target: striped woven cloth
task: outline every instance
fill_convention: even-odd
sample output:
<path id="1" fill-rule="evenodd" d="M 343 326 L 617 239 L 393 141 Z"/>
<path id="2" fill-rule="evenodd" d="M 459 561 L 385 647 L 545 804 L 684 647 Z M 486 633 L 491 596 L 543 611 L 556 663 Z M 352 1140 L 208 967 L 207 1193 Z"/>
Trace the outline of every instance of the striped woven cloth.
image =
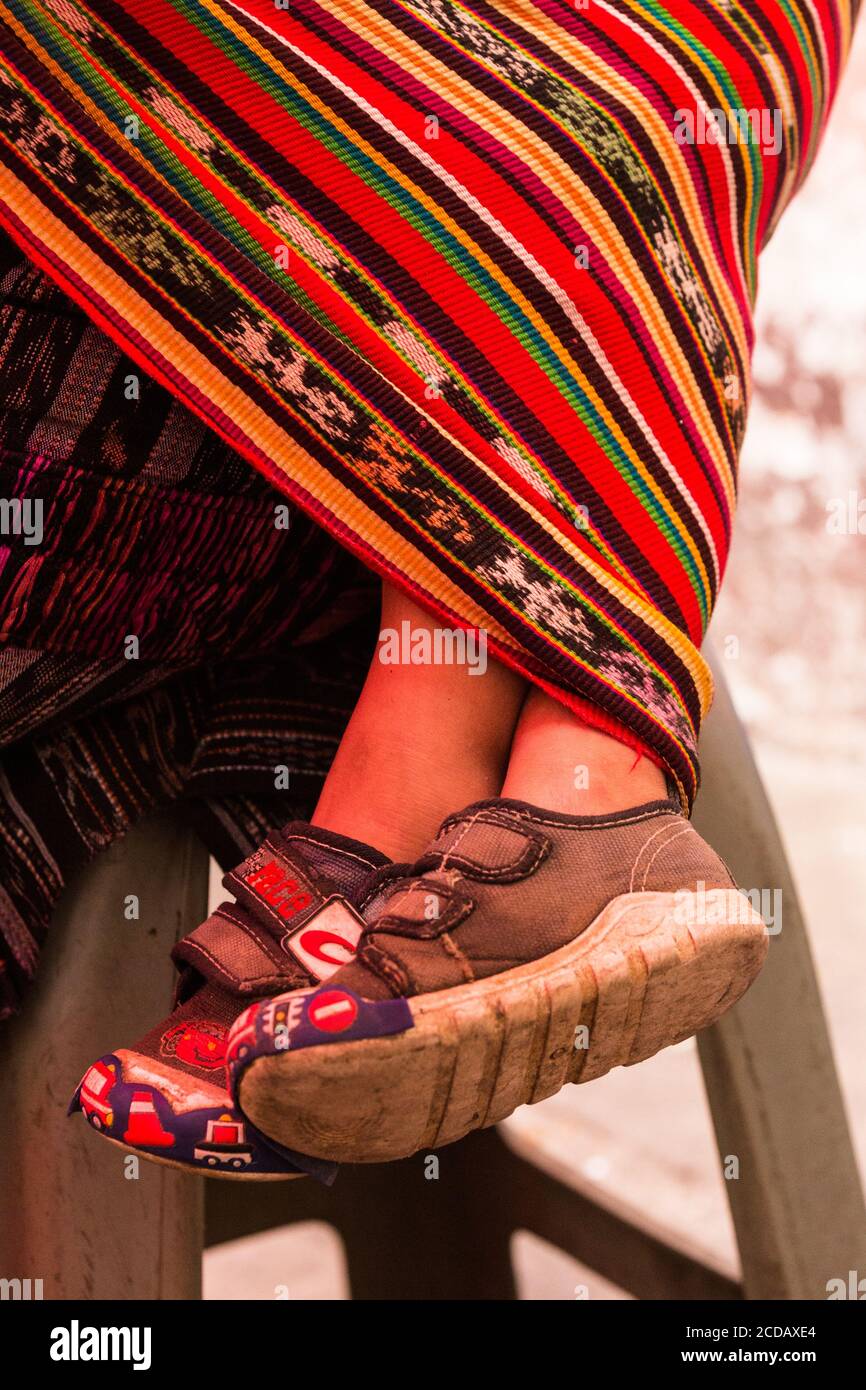
<path id="1" fill-rule="evenodd" d="M 687 804 L 697 785 L 696 737 L 712 688 L 699 648 L 725 565 L 748 396 L 756 256 L 812 160 L 850 41 L 855 0 L 505 0 L 466 4 L 453 0 L 0 0 L 0 220 L 19 243 L 122 347 L 343 544 L 448 622 L 485 629 L 492 652 L 593 721 L 642 746 L 671 771 Z"/>

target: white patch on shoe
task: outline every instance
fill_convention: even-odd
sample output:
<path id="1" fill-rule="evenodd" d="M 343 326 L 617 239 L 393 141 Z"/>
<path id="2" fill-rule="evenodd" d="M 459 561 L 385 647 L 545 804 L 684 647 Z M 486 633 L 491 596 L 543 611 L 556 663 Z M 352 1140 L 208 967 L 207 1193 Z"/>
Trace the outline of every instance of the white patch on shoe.
<path id="1" fill-rule="evenodd" d="M 219 1107 L 225 1107 L 230 1104 L 225 1087 L 220 1087 L 199 1081 L 187 1073 L 165 1066 L 154 1060 L 136 1052 L 122 1050 L 115 1053 L 122 1065 L 122 1078 L 124 1082 L 148 1085 L 161 1093 L 170 1103 L 174 1112 L 180 1114 L 195 1110 Z"/>
<path id="2" fill-rule="evenodd" d="M 364 926 L 363 921 L 343 899 L 335 897 L 328 900 L 307 922 L 283 938 L 283 947 L 292 954 L 312 977 L 319 981 L 326 980 L 354 957 Z"/>

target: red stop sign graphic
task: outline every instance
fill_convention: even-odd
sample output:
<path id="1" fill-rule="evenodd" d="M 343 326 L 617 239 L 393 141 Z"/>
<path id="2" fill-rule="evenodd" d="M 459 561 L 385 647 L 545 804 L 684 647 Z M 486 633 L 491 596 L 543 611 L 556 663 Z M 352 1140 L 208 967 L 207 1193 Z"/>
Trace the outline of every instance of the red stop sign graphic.
<path id="1" fill-rule="evenodd" d="M 357 1002 L 347 993 L 340 990 L 327 990 L 316 997 L 308 1006 L 308 1017 L 310 1022 L 320 1030 L 331 1032 L 343 1031 L 353 1023 L 358 1013 Z"/>

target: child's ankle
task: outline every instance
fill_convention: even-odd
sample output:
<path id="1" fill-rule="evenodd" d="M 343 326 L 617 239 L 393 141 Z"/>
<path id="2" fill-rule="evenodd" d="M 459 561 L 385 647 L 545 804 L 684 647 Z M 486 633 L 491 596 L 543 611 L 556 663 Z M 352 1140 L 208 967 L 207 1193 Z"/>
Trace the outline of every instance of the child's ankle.
<path id="1" fill-rule="evenodd" d="M 561 705 L 535 690 L 528 699 L 519 721 L 501 794 L 551 810 L 574 815 L 595 815 L 622 810 L 669 797 L 665 773 L 648 758 L 608 734 L 586 724 Z"/>

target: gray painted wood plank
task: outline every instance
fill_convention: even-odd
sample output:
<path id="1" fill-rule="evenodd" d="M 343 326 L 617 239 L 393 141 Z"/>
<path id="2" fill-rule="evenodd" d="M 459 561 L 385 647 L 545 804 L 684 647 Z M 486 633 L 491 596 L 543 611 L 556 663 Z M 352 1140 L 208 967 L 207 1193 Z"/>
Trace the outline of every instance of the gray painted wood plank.
<path id="1" fill-rule="evenodd" d="M 137 1177 L 128 1177 L 124 1151 L 91 1133 L 80 1115 L 66 1118 L 66 1106 L 86 1067 L 101 1054 L 136 1039 L 170 1008 L 173 970 L 167 954 L 175 940 L 206 916 L 207 856 L 202 846 L 170 819 L 152 819 L 98 858 L 65 892 L 43 953 L 38 980 L 21 1015 L 0 1028 L 0 1278 L 42 1279 L 45 1299 L 199 1298 L 203 1215 L 202 1179 L 140 1160 Z M 126 920 L 123 904 L 130 893 L 139 896 L 140 919 Z"/>

